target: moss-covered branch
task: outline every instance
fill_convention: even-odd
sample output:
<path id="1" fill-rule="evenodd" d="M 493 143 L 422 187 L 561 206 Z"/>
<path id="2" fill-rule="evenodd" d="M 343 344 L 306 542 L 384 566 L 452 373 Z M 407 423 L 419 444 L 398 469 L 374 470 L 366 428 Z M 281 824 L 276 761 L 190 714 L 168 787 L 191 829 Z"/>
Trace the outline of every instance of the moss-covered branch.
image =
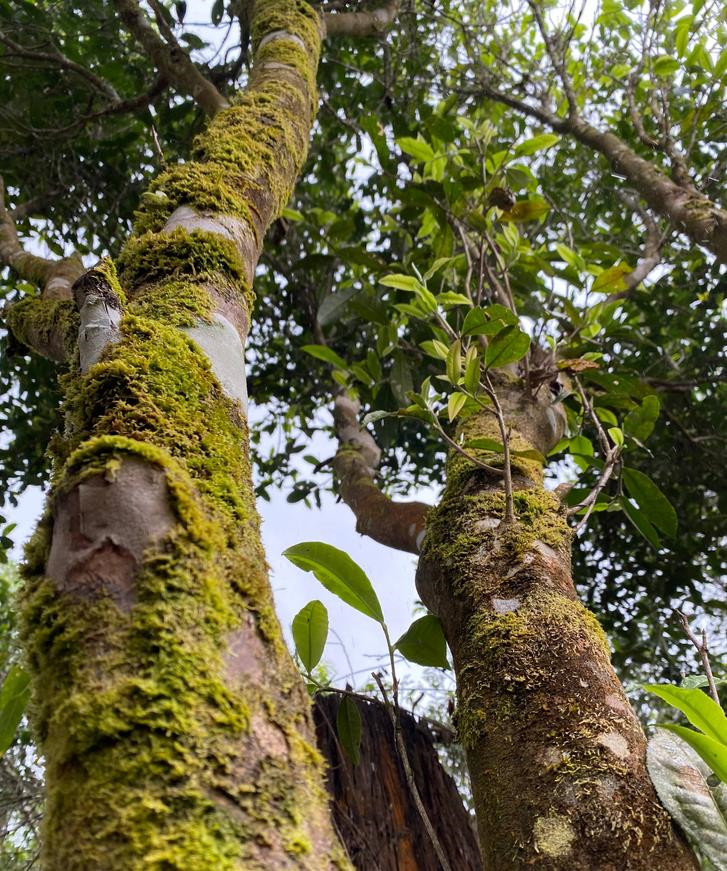
<path id="1" fill-rule="evenodd" d="M 658 800 L 645 767 L 645 737 L 611 666 L 608 642 L 596 620 L 578 600 L 570 573 L 570 531 L 561 502 L 543 487 L 542 467 L 535 460 L 513 460 L 513 522 L 505 521 L 505 497 L 499 477 L 482 470 L 455 452 L 448 460 L 447 485 L 440 504 L 430 512 L 416 583 L 423 602 L 442 619 L 457 675 L 456 727 L 466 750 L 485 865 L 493 871 L 535 867 L 556 871 L 589 871 L 596 868 L 668 869 L 672 871 L 694 871 L 693 859 Z M 548 416 L 549 400 L 532 400 L 513 383 L 499 394 L 514 444 L 546 454 L 560 434 Z M 466 421 L 467 433 L 498 439 L 499 429 L 491 414 Z"/>

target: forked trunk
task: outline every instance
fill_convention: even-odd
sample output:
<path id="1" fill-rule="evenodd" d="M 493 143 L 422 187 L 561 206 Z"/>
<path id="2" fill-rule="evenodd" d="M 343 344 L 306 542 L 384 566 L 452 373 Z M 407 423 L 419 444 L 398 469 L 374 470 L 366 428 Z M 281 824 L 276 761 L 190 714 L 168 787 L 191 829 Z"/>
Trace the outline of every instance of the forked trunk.
<path id="1" fill-rule="evenodd" d="M 458 688 L 457 729 L 466 750 L 485 865 L 488 871 L 513 871 L 530 867 L 563 871 L 684 871 L 697 867 L 656 796 L 645 766 L 645 737 L 610 664 L 608 641 L 595 619 L 578 600 L 571 575 L 569 528 L 558 498 L 544 489 L 541 463 L 523 458 L 513 463 L 515 522 L 504 522 L 505 501 L 500 478 L 492 478 L 456 453 L 448 461 L 446 490 L 438 507 L 429 516 L 416 584 L 426 605 L 441 617 L 453 656 Z M 515 450 L 549 451 L 560 436 L 559 417 L 548 399 L 531 401 L 513 385 L 501 387 L 501 399 Z M 488 412 L 463 423 L 468 437 L 500 438 L 495 417 Z M 490 465 L 498 456 L 480 452 Z"/>

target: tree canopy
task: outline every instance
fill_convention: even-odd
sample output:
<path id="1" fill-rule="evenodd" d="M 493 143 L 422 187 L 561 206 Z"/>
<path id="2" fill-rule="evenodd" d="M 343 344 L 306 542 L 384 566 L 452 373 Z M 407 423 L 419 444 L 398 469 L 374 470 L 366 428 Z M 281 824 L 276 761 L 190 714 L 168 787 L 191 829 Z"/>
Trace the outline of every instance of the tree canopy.
<path id="1" fill-rule="evenodd" d="M 389 3 L 314 3 L 329 28 L 317 78 L 319 105 L 306 162 L 291 199 L 268 233 L 255 278 L 255 313 L 250 330 L 247 381 L 252 404 L 265 408 L 250 431 L 258 497 L 267 498 L 276 487 L 315 510 L 322 491 L 334 491 L 355 511 L 361 531 L 416 553 L 426 507 L 402 501 L 424 484 L 441 490 L 448 451 L 463 453 L 488 473 L 516 474 L 545 459 L 547 486 L 557 491 L 577 530 L 573 552 L 577 589 L 610 637 L 616 670 L 623 680 L 678 681 L 693 648 L 673 614 L 676 608 L 707 615 L 714 658 L 727 651 L 724 623 L 727 495 L 721 476 L 727 407 L 724 337 L 727 248 L 727 114 L 727 19 L 720 3 L 624 0 L 594 3 L 394 0 Z M 183 191 L 171 202 L 168 173 L 197 154 L 206 116 L 231 103 L 250 76 L 250 0 L 198 4 L 150 0 L 140 25 L 136 0 L 109 3 L 66 0 L 0 0 L 0 161 L 4 198 L 0 205 L 0 287 L 8 328 L 2 337 L 0 512 L 28 486 L 47 483 L 51 470 L 46 445 L 63 433 L 57 378 L 67 385 L 75 361 L 60 351 L 48 360 L 49 335 L 27 336 L 17 314 L 59 268 L 75 278 L 103 256 L 117 257 L 128 234 L 185 202 Z M 564 421 L 563 436 L 544 459 L 511 439 L 500 412 L 500 437 L 467 437 L 459 427 L 479 406 L 499 407 L 490 376 L 500 370 Z M 368 500 L 373 490 L 402 506 L 402 520 L 382 532 Z M 320 457 L 309 448 L 314 432 L 327 433 L 331 450 Z M 46 345 L 46 358 L 28 352 L 35 345 Z"/>

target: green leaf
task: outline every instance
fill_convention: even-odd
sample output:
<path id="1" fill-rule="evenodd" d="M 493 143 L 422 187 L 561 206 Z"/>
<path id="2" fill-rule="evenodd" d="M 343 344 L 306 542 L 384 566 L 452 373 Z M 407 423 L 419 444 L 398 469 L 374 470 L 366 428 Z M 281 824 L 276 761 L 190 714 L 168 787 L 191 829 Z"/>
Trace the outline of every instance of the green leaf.
<path id="1" fill-rule="evenodd" d="M 665 729 L 677 735 L 693 748 L 723 783 L 727 783 L 727 746 L 700 732 L 695 731 L 686 727 L 670 724 L 662 724 L 659 728 Z"/>
<path id="2" fill-rule="evenodd" d="M 472 345 L 468 350 L 465 359 L 465 363 L 464 386 L 470 393 L 474 394 L 478 393 L 480 376 L 480 362 L 476 346 Z"/>
<path id="3" fill-rule="evenodd" d="M 516 325 L 510 325 L 501 330 L 490 342 L 486 350 L 484 360 L 486 368 L 501 367 L 520 360 L 528 351 L 530 346 L 530 337 Z"/>
<path id="4" fill-rule="evenodd" d="M 609 293 L 625 289 L 624 276 L 628 274 L 633 270 L 626 262 L 622 262 L 603 271 L 594 279 L 591 290 L 595 292 Z"/>
<path id="5" fill-rule="evenodd" d="M 659 798 L 674 819 L 686 834 L 691 845 L 703 860 L 702 867 L 714 871 L 724 868 L 723 860 L 727 853 L 727 785 L 719 783 L 711 788 L 709 784 L 711 770 L 685 741 L 676 735 L 664 730 L 658 730 L 650 740 L 647 749 L 647 768 Z"/>
<path id="6" fill-rule="evenodd" d="M 647 516 L 650 522 L 672 539 L 676 536 L 678 523 L 676 511 L 666 497 L 654 482 L 645 474 L 637 470 L 623 467 L 623 479 L 630 496 L 634 498 L 640 508 Z"/>
<path id="7" fill-rule="evenodd" d="M 446 291 L 439 294 L 436 297 L 438 304 L 446 307 L 460 305 L 472 306 L 471 300 L 463 294 L 459 293 Z"/>
<path id="8" fill-rule="evenodd" d="M 649 684 L 642 686 L 645 690 L 659 697 L 682 712 L 693 726 L 699 729 L 713 739 L 727 746 L 727 718 L 721 707 L 711 698 L 699 689 L 689 689 L 669 684 Z"/>
<path id="9" fill-rule="evenodd" d="M 461 375 L 462 364 L 461 349 L 461 344 L 460 340 L 456 340 L 451 346 L 448 352 L 446 360 L 446 374 L 453 386 L 457 384 Z"/>
<path id="10" fill-rule="evenodd" d="M 420 138 L 402 137 L 395 140 L 398 146 L 407 154 L 411 156 L 420 162 L 426 162 L 434 159 L 435 154 L 430 145 Z"/>
<path id="11" fill-rule="evenodd" d="M 437 307 L 437 302 L 434 296 L 416 277 L 399 274 L 391 274 L 379 279 L 379 283 L 385 286 L 410 292 L 415 293 L 428 312 L 434 312 Z"/>
<path id="12" fill-rule="evenodd" d="M 301 350 L 315 358 L 331 364 L 335 367 L 344 370 L 348 370 L 348 364 L 335 352 L 326 346 L 313 344 L 302 346 Z"/>
<path id="13" fill-rule="evenodd" d="M 644 538 L 657 550 L 661 547 L 661 541 L 656 531 L 644 513 L 639 508 L 634 506 L 627 498 L 623 497 L 618 501 L 627 517 Z"/>
<path id="14" fill-rule="evenodd" d="M 554 145 L 560 140 L 560 136 L 550 133 L 543 133 L 528 140 L 518 145 L 515 150 L 515 156 L 531 155 L 546 150 Z"/>
<path id="15" fill-rule="evenodd" d="M 415 277 L 396 273 L 384 276 L 379 279 L 379 283 L 385 286 L 403 290 L 411 292 L 418 293 L 422 290 L 426 289 L 422 283 Z"/>
<path id="16" fill-rule="evenodd" d="M 618 447 L 623 447 L 624 443 L 624 435 L 622 430 L 618 427 L 611 427 L 607 430 L 609 435 L 614 444 Z"/>
<path id="17" fill-rule="evenodd" d="M 677 59 L 667 55 L 662 55 L 654 59 L 652 66 L 653 72 L 660 77 L 665 77 L 671 75 L 679 70 L 682 64 Z"/>
<path id="18" fill-rule="evenodd" d="M 429 614 L 414 621 L 404 634 L 395 642 L 394 646 L 408 661 L 421 665 L 448 669 L 449 665 L 446 654 L 446 643 L 441 622 L 437 616 Z"/>
<path id="19" fill-rule="evenodd" d="M 524 222 L 537 219 L 547 214 L 550 210 L 550 206 L 545 200 L 538 198 L 516 202 L 512 208 L 503 212 L 499 219 L 502 222 Z"/>
<path id="20" fill-rule="evenodd" d="M 369 579 L 362 569 L 344 551 L 322 542 L 304 542 L 289 548 L 282 554 L 295 565 L 305 571 L 311 571 L 324 587 L 357 610 L 383 624 L 383 615 L 379 601 Z"/>
<path id="21" fill-rule="evenodd" d="M 211 12 L 211 20 L 214 25 L 218 25 L 222 19 L 224 12 L 224 0 L 215 0 Z"/>
<path id="22" fill-rule="evenodd" d="M 381 410 L 377 410 L 366 414 L 362 420 L 362 425 L 366 426 L 367 425 L 375 422 L 384 418 L 389 417 L 394 413 Z"/>
<path id="23" fill-rule="evenodd" d="M 708 687 L 709 681 L 705 675 L 688 675 L 681 682 L 681 686 L 688 689 Z M 715 684 L 719 685 L 723 685 L 727 684 L 727 678 L 714 678 Z"/>
<path id="24" fill-rule="evenodd" d="M 354 765 L 358 765 L 360 761 L 360 747 L 362 735 L 362 723 L 360 713 L 354 699 L 348 695 L 344 695 L 338 707 L 336 722 L 338 736 L 342 746 Z"/>
<path id="25" fill-rule="evenodd" d="M 306 671 L 310 673 L 320 660 L 327 640 L 329 620 L 326 607 L 319 600 L 312 600 L 297 613 L 292 622 L 292 633 L 297 653 Z"/>
<path id="26" fill-rule="evenodd" d="M 16 733 L 29 699 L 30 691 L 30 677 L 21 667 L 14 665 L 10 669 L 0 690 L 0 755 L 4 754 L 14 741 Z"/>
<path id="27" fill-rule="evenodd" d="M 318 309 L 317 317 L 321 326 L 327 326 L 336 322 L 340 319 L 344 312 L 348 303 L 356 294 L 360 292 L 360 288 L 354 287 L 349 287 L 334 293 L 330 294 L 324 298 Z"/>
<path id="28" fill-rule="evenodd" d="M 420 347 L 429 355 L 437 359 L 446 360 L 449 352 L 447 345 L 440 341 L 435 339 L 436 340 L 427 340 L 420 343 Z"/>
<path id="29" fill-rule="evenodd" d="M 450 394 L 448 401 L 448 407 L 447 409 L 449 422 L 453 422 L 459 414 L 467 401 L 467 397 L 461 393 L 458 392 Z"/>
<path id="30" fill-rule="evenodd" d="M 641 405 L 629 413 L 624 420 L 623 429 L 625 434 L 641 442 L 645 442 L 654 429 L 655 422 L 658 418 L 660 411 L 660 401 L 656 395 L 647 395 L 642 401 Z"/>

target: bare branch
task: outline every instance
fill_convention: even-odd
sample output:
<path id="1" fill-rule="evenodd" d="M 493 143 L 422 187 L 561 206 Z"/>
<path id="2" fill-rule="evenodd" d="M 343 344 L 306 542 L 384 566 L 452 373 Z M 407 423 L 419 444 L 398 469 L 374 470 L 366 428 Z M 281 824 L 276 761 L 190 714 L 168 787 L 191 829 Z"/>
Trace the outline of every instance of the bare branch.
<path id="1" fill-rule="evenodd" d="M 390 28 L 398 16 L 401 5 L 401 0 L 390 0 L 387 4 L 374 10 L 362 12 L 328 13 L 323 15 L 323 20 L 326 36 L 370 37 L 379 36 Z"/>
<path id="2" fill-rule="evenodd" d="M 116 8 L 125 26 L 135 38 L 163 76 L 182 92 L 191 96 L 208 116 L 212 117 L 221 110 L 229 106 L 229 102 L 217 89 L 212 82 L 205 78 L 176 39 L 169 29 L 166 41 L 159 35 L 143 12 L 137 0 L 113 0 Z"/>
<path id="3" fill-rule="evenodd" d="M 431 507 L 418 501 L 404 502 L 394 502 L 381 491 L 375 480 L 376 470 L 380 457 L 380 451 L 372 435 L 359 424 L 360 403 L 341 393 L 335 398 L 333 412 L 336 431 L 340 447 L 333 461 L 333 467 L 338 479 L 342 498 L 351 509 L 357 520 L 356 528 L 359 533 L 364 534 L 383 544 L 403 551 L 417 554 L 421 547 L 425 531 L 426 515 Z"/>
<path id="4" fill-rule="evenodd" d="M 562 53 L 554 38 L 548 30 L 543 15 L 539 0 L 527 0 L 535 18 L 549 57 L 557 73 L 563 87 L 569 109 L 569 117 L 574 118 L 577 114 L 577 98 L 569 75 L 566 68 L 565 59 L 567 46 L 563 46 Z"/>
<path id="5" fill-rule="evenodd" d="M 659 142 L 647 134 L 643 124 L 643 120 L 637 109 L 635 99 L 635 88 L 640 74 L 635 72 L 629 76 L 625 92 L 631 120 L 635 131 L 640 141 L 650 149 L 655 149 L 659 147 Z"/>
<path id="6" fill-rule="evenodd" d="M 54 46 L 52 51 L 46 52 L 29 49 L 15 42 L 0 30 L 0 42 L 6 46 L 13 55 L 24 59 L 38 61 L 62 68 L 73 72 L 87 81 L 100 93 L 116 102 L 120 101 L 120 97 L 112 85 L 82 65 L 70 59 Z"/>
<path id="7" fill-rule="evenodd" d="M 710 694 L 713 700 L 721 707 L 719 696 L 709 660 L 709 652 L 706 631 L 702 630 L 700 640 L 691 629 L 687 616 L 682 612 L 677 610 L 677 614 L 683 629 L 687 637 L 699 654 L 707 680 Z"/>
<path id="8" fill-rule="evenodd" d="M 626 191 L 617 191 L 617 195 L 621 201 L 640 217 L 645 226 L 646 236 L 641 256 L 636 267 L 623 278 L 625 289 L 609 296 L 606 302 L 612 302 L 630 295 L 633 290 L 661 263 L 661 249 L 669 234 L 661 234 L 657 224 L 652 215 L 641 207 L 636 197 Z"/>

